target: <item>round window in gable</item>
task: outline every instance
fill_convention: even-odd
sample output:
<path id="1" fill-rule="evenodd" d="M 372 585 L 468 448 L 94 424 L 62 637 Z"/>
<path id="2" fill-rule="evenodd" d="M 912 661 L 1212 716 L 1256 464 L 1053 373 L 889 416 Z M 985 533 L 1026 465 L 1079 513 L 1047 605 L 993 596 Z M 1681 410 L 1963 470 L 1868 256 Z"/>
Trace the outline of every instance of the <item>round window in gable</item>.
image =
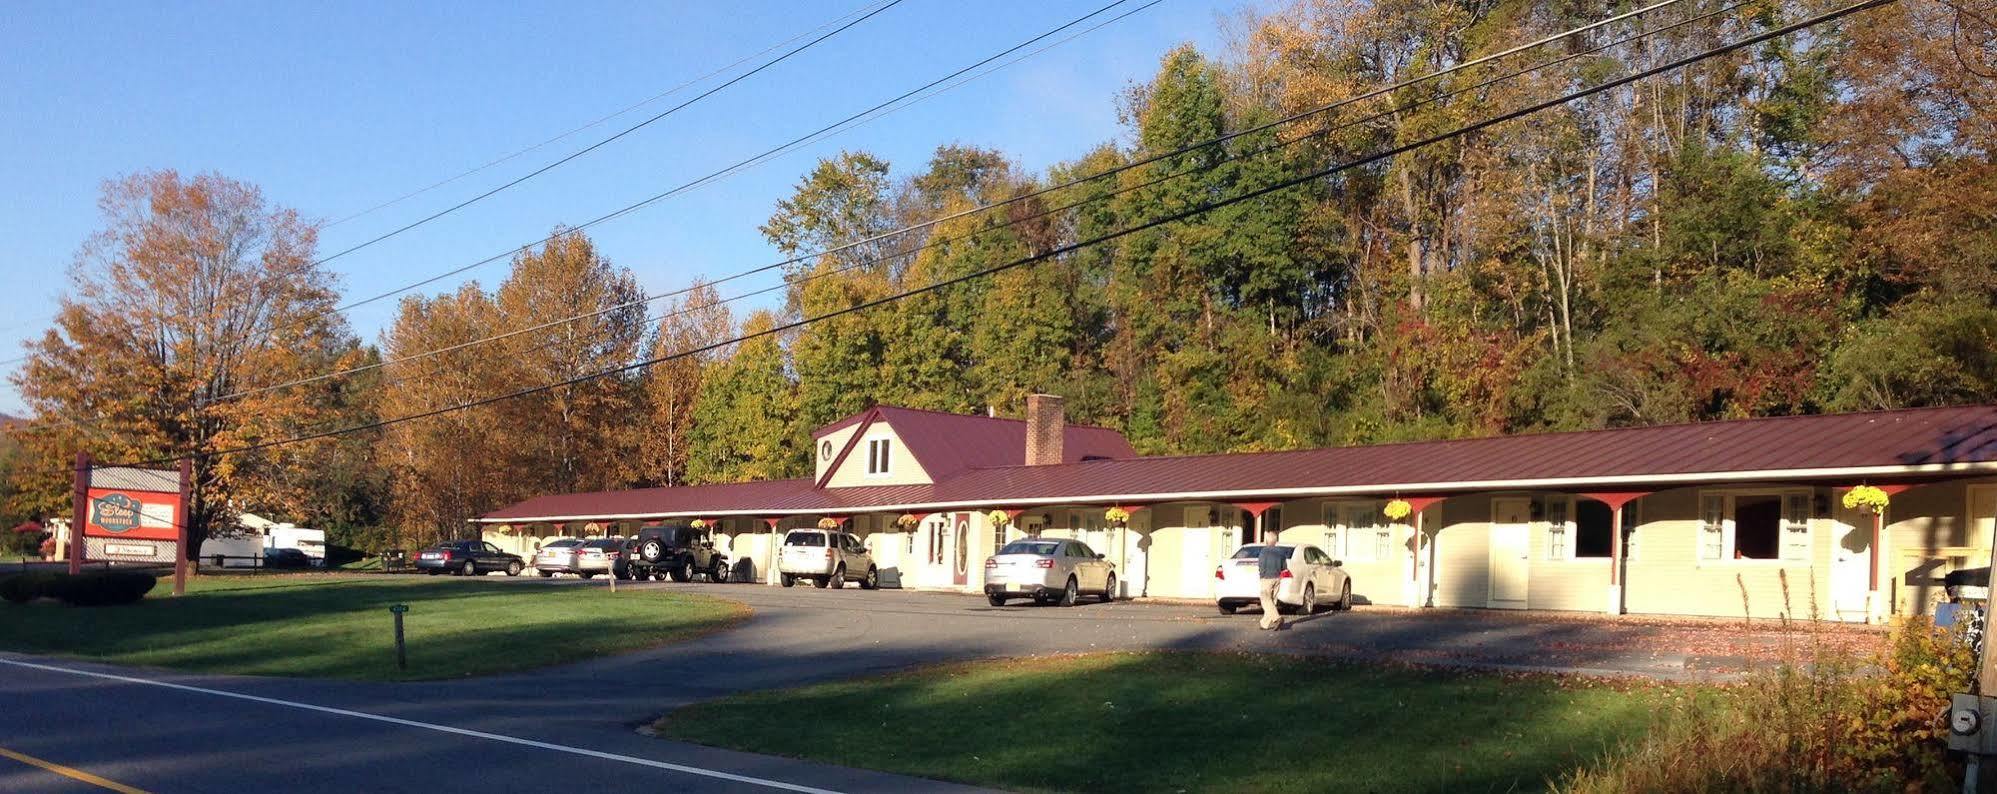
<path id="1" fill-rule="evenodd" d="M 821 441 L 820 452 L 821 460 L 829 460 L 832 455 L 832 446 L 829 440 Z"/>

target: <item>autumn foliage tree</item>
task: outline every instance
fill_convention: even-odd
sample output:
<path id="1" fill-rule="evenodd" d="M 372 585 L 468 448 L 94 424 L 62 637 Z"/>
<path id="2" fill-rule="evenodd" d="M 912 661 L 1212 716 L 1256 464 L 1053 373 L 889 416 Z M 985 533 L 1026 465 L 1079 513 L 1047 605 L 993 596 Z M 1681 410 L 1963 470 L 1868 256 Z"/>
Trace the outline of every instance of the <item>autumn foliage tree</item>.
<path id="1" fill-rule="evenodd" d="M 105 227 L 86 242 L 72 267 L 53 327 L 28 345 L 28 360 L 12 379 L 36 417 L 20 434 L 32 465 L 24 467 L 24 494 L 45 516 L 67 513 L 68 467 L 75 452 L 86 451 L 101 463 L 122 462 L 193 458 L 196 486 L 190 513 L 191 554 L 211 529 L 230 518 L 231 505 L 283 513 L 307 511 L 296 483 L 321 465 L 331 446 L 310 444 L 224 455 L 228 450 L 295 434 L 334 418 L 347 398 L 337 388 L 265 388 L 348 364 L 362 355 L 336 307 L 333 276 L 314 262 L 316 229 L 291 210 L 270 204 L 256 187 L 211 174 L 186 177 L 170 170 L 141 173 L 107 183 L 99 203 Z"/>

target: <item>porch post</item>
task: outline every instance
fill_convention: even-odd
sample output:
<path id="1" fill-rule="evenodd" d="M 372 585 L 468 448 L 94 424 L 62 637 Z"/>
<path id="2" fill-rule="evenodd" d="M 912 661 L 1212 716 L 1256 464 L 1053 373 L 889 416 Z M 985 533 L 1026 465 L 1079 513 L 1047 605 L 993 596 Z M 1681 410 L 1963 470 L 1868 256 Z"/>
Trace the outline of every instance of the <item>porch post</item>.
<path id="1" fill-rule="evenodd" d="M 1409 504 L 1414 534 L 1412 544 L 1412 556 L 1413 570 L 1405 586 L 1412 586 L 1416 592 L 1408 593 L 1407 606 L 1429 608 L 1434 606 L 1434 544 L 1425 542 L 1425 524 L 1424 513 L 1428 508 L 1441 502 L 1448 497 L 1440 496 L 1404 496 L 1398 498 Z"/>
<path id="2" fill-rule="evenodd" d="M 1582 493 L 1577 495 L 1601 502 L 1611 509 L 1611 548 L 1606 609 L 1606 615 L 1620 615 L 1626 613 L 1625 587 L 1622 574 L 1625 561 L 1623 511 L 1628 504 L 1653 492 L 1600 492 Z"/>
<path id="3" fill-rule="evenodd" d="M 769 539 L 766 545 L 765 584 L 770 585 L 778 584 L 780 580 L 777 565 L 779 545 L 779 538 L 777 532 L 777 527 L 783 519 L 779 517 L 766 517 L 758 519 L 765 523 L 769 532 Z"/>
<path id="4" fill-rule="evenodd" d="M 1892 614 L 1893 608 L 1881 595 L 1882 568 L 1886 562 L 1884 543 L 1885 508 L 1872 513 L 1873 523 L 1869 549 L 1868 584 L 1866 603 L 1867 623 L 1881 622 Z M 1897 495 L 1914 486 L 1907 484 L 1889 484 L 1875 486 L 1889 496 Z M 1848 486 L 1838 490 L 1848 491 L 1857 486 Z"/>

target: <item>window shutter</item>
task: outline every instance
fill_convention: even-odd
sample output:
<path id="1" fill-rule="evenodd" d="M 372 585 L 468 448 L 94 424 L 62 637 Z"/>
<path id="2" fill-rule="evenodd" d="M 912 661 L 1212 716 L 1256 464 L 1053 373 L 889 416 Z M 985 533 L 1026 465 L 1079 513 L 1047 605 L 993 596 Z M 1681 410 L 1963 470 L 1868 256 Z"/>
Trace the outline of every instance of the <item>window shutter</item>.
<path id="1" fill-rule="evenodd" d="M 1805 492 L 1786 495 L 1783 525 L 1781 557 L 1786 560 L 1809 560 L 1811 553 L 1811 536 L 1809 522 L 1810 495 Z"/>
<path id="2" fill-rule="evenodd" d="M 1701 496 L 1701 525 L 1699 560 L 1720 560 L 1725 558 L 1724 516 L 1724 497 L 1717 494 L 1706 494 Z"/>

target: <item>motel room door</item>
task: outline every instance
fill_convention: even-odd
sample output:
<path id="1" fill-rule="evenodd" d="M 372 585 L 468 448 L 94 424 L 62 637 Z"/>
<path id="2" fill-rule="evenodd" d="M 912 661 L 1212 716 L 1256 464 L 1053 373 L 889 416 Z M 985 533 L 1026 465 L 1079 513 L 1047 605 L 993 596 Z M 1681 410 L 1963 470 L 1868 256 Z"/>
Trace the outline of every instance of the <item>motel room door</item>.
<path id="1" fill-rule="evenodd" d="M 952 571 L 951 580 L 954 586 L 967 586 L 969 581 L 969 564 L 971 532 L 971 519 L 969 513 L 958 513 L 953 515 L 952 530 L 949 536 L 950 543 L 946 550 Z"/>
<path id="2" fill-rule="evenodd" d="M 1530 499 L 1524 498 L 1493 499 L 1489 552 L 1489 607 L 1522 609 L 1526 607 L 1528 566 L 1530 550 Z"/>
<path id="3" fill-rule="evenodd" d="M 1867 619 L 1866 610 L 1870 577 L 1872 534 L 1872 517 L 1858 510 L 1844 508 L 1841 504 L 1833 508 L 1832 534 L 1832 560 L 1829 580 L 1831 618 L 1835 620 L 1862 622 Z"/>
<path id="4" fill-rule="evenodd" d="M 1181 597 L 1202 598 L 1212 595 L 1214 562 L 1212 558 L 1211 518 L 1212 508 L 1205 506 L 1185 508 L 1183 532 L 1180 545 L 1180 578 L 1176 589 Z"/>

